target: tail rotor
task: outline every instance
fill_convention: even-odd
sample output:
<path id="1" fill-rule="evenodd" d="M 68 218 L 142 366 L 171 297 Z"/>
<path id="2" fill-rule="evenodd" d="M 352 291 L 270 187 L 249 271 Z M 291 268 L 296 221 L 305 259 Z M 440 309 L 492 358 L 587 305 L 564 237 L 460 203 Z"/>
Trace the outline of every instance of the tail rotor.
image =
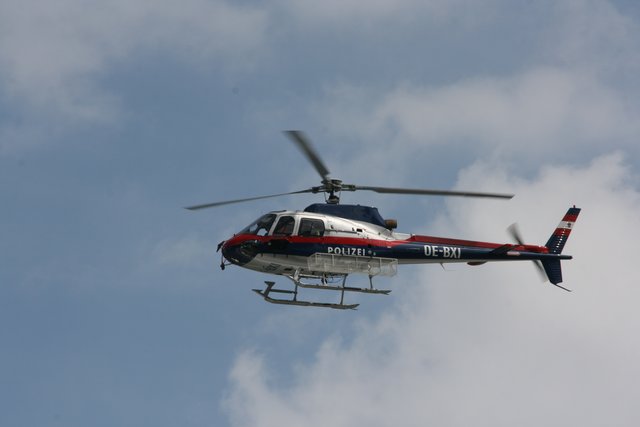
<path id="1" fill-rule="evenodd" d="M 517 223 L 514 223 L 509 226 L 507 230 L 511 236 L 514 241 L 520 245 L 525 245 L 524 241 L 522 237 Z M 532 260 L 532 261 L 538 272 L 540 278 L 543 283 L 549 280 L 549 279 L 541 262 L 537 260 Z"/>

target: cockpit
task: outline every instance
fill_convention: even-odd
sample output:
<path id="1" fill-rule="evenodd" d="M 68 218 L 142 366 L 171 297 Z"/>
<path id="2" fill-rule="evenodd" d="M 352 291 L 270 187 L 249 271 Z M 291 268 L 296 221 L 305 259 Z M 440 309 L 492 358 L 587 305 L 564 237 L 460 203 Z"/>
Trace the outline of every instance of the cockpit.
<path id="1" fill-rule="evenodd" d="M 320 237 L 324 235 L 325 231 L 325 225 L 323 220 L 318 218 L 311 218 L 294 215 L 283 214 L 279 216 L 273 213 L 269 213 L 264 215 L 242 230 L 239 234 L 249 234 L 261 236 L 265 236 L 270 235 L 283 237 L 295 235 L 306 237 Z"/>

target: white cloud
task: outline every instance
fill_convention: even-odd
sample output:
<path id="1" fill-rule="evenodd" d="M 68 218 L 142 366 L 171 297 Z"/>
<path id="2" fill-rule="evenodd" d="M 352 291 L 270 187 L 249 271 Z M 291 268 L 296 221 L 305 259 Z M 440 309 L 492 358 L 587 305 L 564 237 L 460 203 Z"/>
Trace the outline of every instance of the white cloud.
<path id="1" fill-rule="evenodd" d="M 553 155 L 561 147 L 565 155 L 580 150 L 597 148 L 614 140 L 617 147 L 635 148 L 640 130 L 637 121 L 638 105 L 625 102 L 624 95 L 602 82 L 590 72 L 557 68 L 540 67 L 512 77 L 498 78 L 475 78 L 440 87 L 428 87 L 411 84 L 404 84 L 389 92 L 375 96 L 361 88 L 354 88 L 341 84 L 328 91 L 325 113 L 328 122 L 339 131 L 360 133 L 366 138 L 387 138 L 402 146 L 432 146 L 461 143 L 478 153 L 488 150 L 505 154 L 520 154 L 534 152 L 539 156 Z"/>
<path id="2" fill-rule="evenodd" d="M 522 425 L 636 425 L 640 415 L 633 398 L 636 383 L 640 380 L 640 344 L 634 339 L 640 323 L 635 304 L 640 292 L 634 281 L 634 244 L 640 237 L 638 177 L 625 163 L 621 153 L 598 156 L 615 148 L 637 151 L 637 104 L 615 85 L 616 72 L 633 69 L 633 61 L 611 54 L 609 67 L 602 67 L 597 52 L 610 53 L 616 45 L 631 53 L 635 26 L 603 2 L 574 2 L 572 18 L 561 10 L 552 28 L 558 39 L 544 41 L 549 54 L 536 56 L 552 60 L 509 76 L 468 78 L 439 87 L 405 81 L 389 92 L 342 82 L 328 88 L 326 99 L 313 106 L 313 116 L 343 137 L 367 141 L 365 150 L 349 162 L 353 169 L 374 170 L 381 175 L 408 173 L 401 168 L 384 169 L 399 157 L 412 157 L 415 148 L 446 145 L 477 153 L 479 160 L 460 173 L 457 188 L 514 192 L 518 196 L 508 204 L 468 200 L 449 200 L 446 213 L 427 226 L 452 236 L 481 240 L 508 241 L 505 228 L 517 219 L 527 240 L 543 245 L 570 204 L 584 209 L 566 250 L 576 258 L 564 263 L 565 284 L 575 291 L 569 294 L 539 280 L 533 267 L 526 263 L 462 266 L 449 273 L 434 267 L 424 267 L 417 279 L 402 271 L 394 282 L 394 305 L 370 325 L 357 324 L 353 340 L 346 342 L 339 333 L 323 340 L 313 360 L 291 360 L 292 369 L 276 373 L 261 353 L 247 352 L 238 357 L 230 378 L 230 390 L 225 405 L 233 425 L 275 426 L 280 425 Z M 374 7 L 368 19 L 384 19 L 395 12 Z M 539 171 L 535 178 L 525 178 L 516 164 Z M 566 19 L 576 24 L 565 34 L 561 30 Z M 579 41 L 585 29 L 594 44 Z M 626 29 L 611 32 L 623 21 Z M 351 17 L 347 3 L 341 11 Z M 605 22 L 597 20 L 604 11 Z"/>
<path id="3" fill-rule="evenodd" d="M 531 34 L 533 50 L 526 61 L 508 75 L 486 75 L 471 69 L 463 78 L 443 84 L 418 81 L 393 82 L 384 89 L 341 80 L 326 86 L 325 99 L 315 105 L 311 115 L 340 136 L 367 141 L 367 145 L 383 143 L 398 156 L 414 147 L 445 146 L 480 155 L 502 156 L 508 158 L 526 155 L 538 159 L 568 160 L 571 156 L 585 159 L 604 153 L 611 147 L 622 147 L 636 156 L 640 127 L 636 118 L 640 112 L 640 105 L 635 87 L 640 63 L 640 51 L 637 41 L 640 30 L 636 20 L 623 14 L 607 1 L 588 0 L 563 2 L 543 10 L 526 5 L 503 7 L 498 11 L 489 7 L 483 12 L 496 20 L 518 20 L 522 15 L 533 11 L 537 30 Z M 467 12 L 473 15 L 477 10 L 474 6 L 465 4 Z M 473 30 L 465 33 L 465 39 L 474 37 Z M 457 7 L 452 6 L 453 16 L 458 17 Z M 424 17 L 421 10 L 414 15 Z"/>
<path id="4" fill-rule="evenodd" d="M 166 51 L 183 59 L 198 62 L 203 60 L 236 65 L 251 61 L 250 56 L 262 45 L 267 19 L 266 14 L 258 8 L 237 6 L 224 1 L 189 0 L 181 2 L 137 0 L 133 1 L 115 0 L 97 3 L 72 0 L 53 2 L 27 0 L 18 2 L 1 2 L 0 7 L 0 61 L 3 71 L 0 83 L 11 104 L 37 114 L 53 115 L 66 120 L 110 121 L 117 112 L 116 100 L 101 89 L 97 81 L 106 74 L 116 62 L 142 51 Z"/>
<path id="5" fill-rule="evenodd" d="M 398 155 L 411 156 L 414 148 L 444 144 L 478 153 L 478 161 L 460 173 L 457 188 L 514 192 L 518 196 L 508 203 L 451 199 L 446 211 L 427 228 L 443 230 L 441 234 L 479 240 L 509 241 L 505 228 L 517 220 L 527 241 L 543 245 L 568 207 L 574 204 L 584 208 L 565 251 L 576 258 L 563 264 L 565 285 L 575 290 L 569 294 L 548 284 L 541 284 L 532 265 L 527 263 L 491 264 L 480 267 L 461 266 L 445 273 L 439 267 L 423 267 L 416 278 L 402 269 L 393 283 L 395 304 L 368 326 L 357 322 L 353 339 L 347 342 L 339 332 L 323 340 L 312 360 L 293 360 L 289 363 L 296 368 L 276 372 L 263 355 L 254 351 L 239 356 L 230 377 L 230 390 L 224 405 L 234 425 L 635 425 L 640 422 L 640 410 L 635 403 L 636 385 L 640 381 L 640 342 L 635 338 L 640 322 L 636 304 L 640 291 L 635 279 L 635 243 L 640 239 L 638 175 L 626 162 L 621 150 L 637 151 L 637 103 L 612 83 L 615 65 L 628 70 L 629 62 L 620 58 L 611 67 L 598 67 L 596 52 L 630 40 L 629 30 L 607 39 L 591 51 L 588 45 L 575 46 L 568 36 L 580 39 L 580 31 L 570 34 L 557 46 L 546 43 L 551 53 L 569 49 L 580 60 L 557 61 L 555 65 L 539 65 L 507 77 L 477 77 L 438 87 L 407 82 L 388 92 L 342 83 L 328 89 L 326 102 L 315 105 L 314 113 L 338 133 L 368 141 L 363 168 L 387 164 Z M 593 30 L 590 40 L 600 40 L 619 19 L 611 8 L 588 10 L 590 2 L 575 3 L 582 15 L 582 28 Z M 597 22 L 597 14 L 607 9 L 607 21 L 597 28 L 587 22 Z M 522 165 L 538 173 L 531 178 L 514 165 Z"/>
<path id="6" fill-rule="evenodd" d="M 455 201 L 438 223 L 448 234 L 474 238 L 492 234 L 495 241 L 506 240 L 493 233 L 509 224 L 505 217 L 517 216 L 533 242 L 544 242 L 572 200 L 584 209 L 565 250 L 576 258 L 564 263 L 565 284 L 575 290 L 572 294 L 538 282 L 533 268 L 525 263 L 499 264 L 446 272 L 425 266 L 420 277 L 421 286 L 396 287 L 396 304 L 371 325 L 360 325 L 353 342 L 343 342 L 338 336 L 325 340 L 313 360 L 293 372 L 280 372 L 290 386 L 278 386 L 260 355 L 249 352 L 238 358 L 231 376 L 231 390 L 226 406 L 235 425 L 386 425 L 636 425 L 640 420 L 640 412 L 633 397 L 636 383 L 640 380 L 640 343 L 634 338 L 640 325 L 636 304 L 640 294 L 634 276 L 634 248 L 640 234 L 638 178 L 625 165 L 620 154 L 597 158 L 588 167 L 548 167 L 532 180 L 519 179 L 493 165 L 474 166 L 462 174 L 461 185 L 472 180 L 512 187 L 518 195 L 506 216 L 504 205 L 483 202 Z M 398 281 L 407 281 L 401 270 Z"/>

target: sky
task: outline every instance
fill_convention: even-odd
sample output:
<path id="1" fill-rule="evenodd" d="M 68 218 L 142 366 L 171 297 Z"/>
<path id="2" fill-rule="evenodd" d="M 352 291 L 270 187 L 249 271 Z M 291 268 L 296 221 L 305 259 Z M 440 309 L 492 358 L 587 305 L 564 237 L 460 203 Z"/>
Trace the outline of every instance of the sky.
<path id="1" fill-rule="evenodd" d="M 0 1 L 0 397 L 2 426 L 248 426 L 527 425 L 636 426 L 640 421 L 637 401 L 640 378 L 640 317 L 634 255 L 640 231 L 640 6 L 629 0 L 493 0 L 297 1 L 155 0 L 63 1 Z M 215 246 L 268 210 L 299 209 L 320 200 L 317 195 L 298 195 L 190 213 L 182 207 L 207 202 L 299 190 L 320 184 L 318 174 L 281 132 L 289 128 L 306 131 L 334 177 L 359 185 L 401 186 L 515 193 L 511 201 L 345 194 L 342 202 L 377 205 L 384 217 L 399 219 L 398 231 L 506 243 L 508 225 L 517 221 L 527 242 L 543 245 L 570 205 L 583 208 L 565 251 L 575 257 L 562 265 L 568 293 L 542 282 L 529 262 L 475 266 L 402 266 L 395 277 L 378 279 L 376 285 L 394 290 L 390 296 L 349 295 L 361 307 L 350 312 L 269 305 L 250 292 L 270 277 L 232 266 L 221 272 Z"/>

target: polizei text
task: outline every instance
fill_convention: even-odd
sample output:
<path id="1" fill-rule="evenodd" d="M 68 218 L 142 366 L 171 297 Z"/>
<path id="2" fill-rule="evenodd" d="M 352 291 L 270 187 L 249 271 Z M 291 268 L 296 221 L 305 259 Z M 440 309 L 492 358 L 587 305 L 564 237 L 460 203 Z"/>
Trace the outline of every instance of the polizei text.
<path id="1" fill-rule="evenodd" d="M 349 247 L 328 247 L 326 251 L 330 254 L 342 255 L 361 256 L 366 256 L 365 248 Z"/>

